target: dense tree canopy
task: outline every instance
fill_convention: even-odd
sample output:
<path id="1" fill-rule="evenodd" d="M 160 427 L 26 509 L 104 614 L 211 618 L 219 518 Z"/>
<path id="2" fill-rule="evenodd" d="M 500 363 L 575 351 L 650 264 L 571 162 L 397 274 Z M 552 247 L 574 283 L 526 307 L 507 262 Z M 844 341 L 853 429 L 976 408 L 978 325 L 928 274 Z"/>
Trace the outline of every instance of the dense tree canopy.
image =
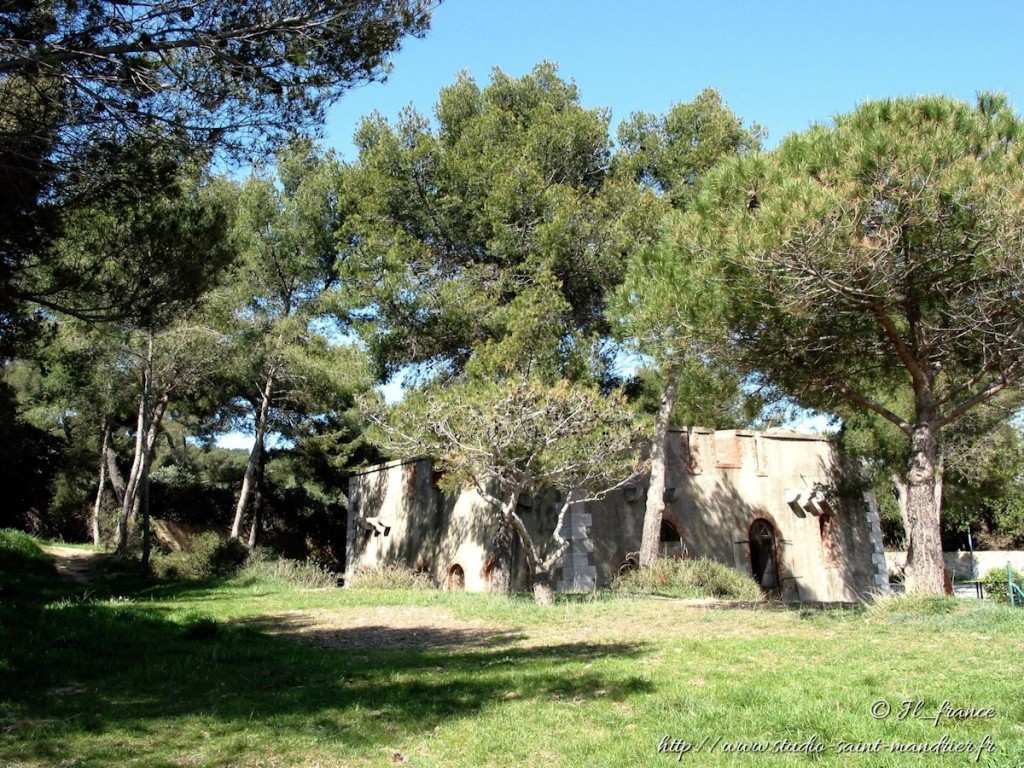
<path id="1" fill-rule="evenodd" d="M 940 432 L 979 405 L 1020 382 L 1024 364 L 1024 124 L 999 97 L 982 97 L 975 108 L 943 97 L 870 102 L 834 122 L 788 138 L 773 153 L 742 156 L 725 162 L 708 177 L 692 210 L 668 236 L 681 267 L 711 258 L 720 266 L 705 275 L 709 292 L 727 293 L 728 350 L 749 370 L 803 405 L 829 411 L 841 403 L 870 411 L 895 425 L 909 443 L 904 510 L 908 542 L 908 588 L 919 591 L 942 591 L 942 571 L 936 462 Z"/>
<path id="2" fill-rule="evenodd" d="M 160 124 L 186 132 L 198 143 L 224 143 L 241 148 L 257 141 L 279 138 L 321 121 L 323 107 L 345 88 L 387 74 L 387 56 L 397 49 L 404 35 L 425 33 L 429 19 L 430 0 L 336 0 L 329 2 L 290 0 L 239 3 L 226 0 L 127 2 L 74 0 L 36 3 L 6 3 L 0 10 L 0 77 L 5 86 L 24 88 L 25 97 L 37 101 L 43 114 L 57 115 L 57 160 L 80 139 L 123 139 L 125 135 Z M 15 123 L 24 132 L 29 126 L 20 120 Z"/>
<path id="3" fill-rule="evenodd" d="M 81 195 L 116 198 L 127 190 L 137 199 L 152 193 L 154 183 L 169 176 L 141 162 L 153 154 L 165 161 L 178 157 L 205 163 L 216 152 L 243 160 L 260 154 L 292 134 L 316 128 L 326 106 L 350 85 L 385 76 L 388 58 L 406 35 L 426 32 L 432 0 L 344 0 L 336 3 L 286 0 L 240 4 L 223 0 L 137 2 L 75 1 L 0 4 L 0 171 L 5 181 L 0 196 L 0 355 L 10 354 L 31 327 L 33 301 L 66 311 L 88 311 L 103 270 L 85 273 L 79 285 L 74 266 L 62 265 L 51 244 L 67 225 L 64 218 L 82 204 Z M 53 270 L 62 274 L 55 286 Z"/>
<path id="4" fill-rule="evenodd" d="M 682 406 L 690 417 L 698 414 L 713 421 L 704 423 L 718 428 L 744 410 L 738 374 L 720 359 L 712 366 L 697 340 L 696 328 L 707 329 L 720 321 L 721 297 L 703 277 L 715 269 L 713 262 L 679 264 L 672 249 L 657 243 L 634 250 L 610 309 L 620 335 L 634 351 L 648 358 L 661 385 L 654 435 L 651 446 L 651 474 L 639 561 L 644 567 L 656 560 L 664 502 L 667 434 L 672 420 Z M 618 134 L 624 150 L 615 158 L 619 168 L 656 193 L 665 210 L 684 210 L 689 204 L 700 179 L 722 158 L 758 148 L 762 131 L 757 125 L 746 128 L 713 89 L 706 89 L 691 103 L 677 104 L 662 118 L 640 113 L 621 126 Z"/>
<path id="5" fill-rule="evenodd" d="M 384 378 L 409 365 L 451 375 L 461 370 L 480 344 L 507 336 L 516 317 L 541 302 L 551 309 L 558 304 L 556 329 L 570 358 L 575 335 L 603 331 L 604 292 L 620 280 L 626 254 L 650 233 L 652 208 L 633 180 L 613 177 L 607 112 L 582 107 L 575 85 L 560 78 L 553 64 L 543 64 L 518 80 L 495 70 L 490 84 L 482 88 L 466 74 L 440 93 L 435 123 L 410 108 L 393 124 L 379 115 L 366 119 L 355 136 L 360 158 L 343 173 L 342 204 L 349 207 L 341 233 L 346 280 L 363 294 L 364 312 L 356 317 Z"/>
<path id="6" fill-rule="evenodd" d="M 298 140 L 276 155 L 276 175 L 257 171 L 237 189 L 233 238 L 239 256 L 220 289 L 209 298 L 225 341 L 221 376 L 245 418 L 255 436 L 231 528 L 231 537 L 239 537 L 241 522 L 254 486 L 259 483 L 266 437 L 271 430 L 284 431 L 310 413 L 329 414 L 351 403 L 352 391 L 368 386 L 364 355 L 350 344 L 339 343 L 337 329 L 327 322 L 327 308 L 338 310 L 338 303 L 330 301 L 336 287 L 334 232 L 340 223 L 334 183 L 338 165 L 331 154 L 321 152 L 305 140 Z M 253 526 L 253 541 L 260 525 L 257 518 Z"/>

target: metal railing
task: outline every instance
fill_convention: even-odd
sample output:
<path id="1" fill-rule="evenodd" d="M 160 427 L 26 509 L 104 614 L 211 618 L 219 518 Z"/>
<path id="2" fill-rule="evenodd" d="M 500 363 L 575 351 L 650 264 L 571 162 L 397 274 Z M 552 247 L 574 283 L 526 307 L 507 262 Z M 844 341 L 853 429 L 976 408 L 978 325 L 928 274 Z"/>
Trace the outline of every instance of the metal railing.
<path id="1" fill-rule="evenodd" d="M 1007 565 L 1007 578 L 1009 599 L 1011 606 L 1024 606 L 1024 592 L 1020 584 L 1016 583 L 1012 566 L 1008 560 Z"/>

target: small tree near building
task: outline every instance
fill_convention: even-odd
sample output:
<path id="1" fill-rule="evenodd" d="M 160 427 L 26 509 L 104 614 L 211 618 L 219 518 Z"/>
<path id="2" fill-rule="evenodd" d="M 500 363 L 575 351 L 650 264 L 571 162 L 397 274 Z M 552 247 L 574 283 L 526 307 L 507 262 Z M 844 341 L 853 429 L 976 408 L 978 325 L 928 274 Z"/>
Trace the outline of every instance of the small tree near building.
<path id="1" fill-rule="evenodd" d="M 553 603 L 553 575 L 558 562 L 570 544 L 560 533 L 572 503 L 598 498 L 635 477 L 635 449 L 639 434 L 634 415 L 617 396 L 607 397 L 592 388 L 563 381 L 549 384 L 525 376 L 501 381 L 474 380 L 430 392 L 415 392 L 390 412 L 370 411 L 368 416 L 378 429 L 382 444 L 392 453 L 427 453 L 437 459 L 446 472 L 442 486 L 447 492 L 473 487 L 497 514 L 499 522 L 507 524 L 517 535 L 526 558 L 537 604 Z M 521 497 L 536 494 L 546 489 L 556 489 L 564 495 L 553 533 L 554 546 L 545 557 L 517 510 Z"/>

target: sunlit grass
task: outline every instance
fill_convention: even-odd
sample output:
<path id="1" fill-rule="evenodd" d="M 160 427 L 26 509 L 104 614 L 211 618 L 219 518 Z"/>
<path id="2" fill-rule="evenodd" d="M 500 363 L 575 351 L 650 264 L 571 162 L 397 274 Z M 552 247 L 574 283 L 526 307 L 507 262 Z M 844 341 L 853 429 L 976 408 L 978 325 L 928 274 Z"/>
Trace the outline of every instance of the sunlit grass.
<path id="1" fill-rule="evenodd" d="M 678 754 L 657 752 L 666 735 L 704 751 L 681 758 L 690 765 L 757 766 L 1016 766 L 1024 764 L 1024 684 L 1020 673 L 1024 611 L 986 602 L 892 600 L 867 609 L 707 609 L 672 601 L 599 595 L 561 599 L 552 609 L 538 608 L 528 596 L 498 597 L 447 592 L 307 589 L 245 575 L 222 581 L 132 586 L 123 577 L 84 587 L 57 582 L 44 561 L 27 554 L 38 580 L 5 581 L 0 609 L 0 766 L 378 766 L 403 762 L 420 766 L 644 766 L 677 764 Z M 959 745 L 990 738 L 997 748 L 974 761 L 961 754 L 839 754 L 839 744 L 929 744 L 944 738 Z M 994 709 L 992 718 L 899 717 L 904 701 L 931 717 L 947 702 L 960 708 Z M 779 745 L 784 738 L 791 744 L 824 744 L 821 754 L 726 752 L 727 747 Z M 885 717 L 872 716 L 879 701 L 891 708 Z"/>

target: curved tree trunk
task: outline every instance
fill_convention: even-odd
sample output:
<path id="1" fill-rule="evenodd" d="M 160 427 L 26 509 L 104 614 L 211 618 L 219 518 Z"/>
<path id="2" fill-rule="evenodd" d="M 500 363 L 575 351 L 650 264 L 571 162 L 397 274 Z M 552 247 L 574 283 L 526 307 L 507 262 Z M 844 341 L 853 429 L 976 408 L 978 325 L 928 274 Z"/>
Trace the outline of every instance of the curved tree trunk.
<path id="1" fill-rule="evenodd" d="M 98 487 L 91 520 L 91 536 L 93 545 L 97 547 L 101 546 L 100 517 L 102 505 L 102 500 L 106 484 L 106 456 L 109 446 L 110 430 L 108 422 L 104 417 L 101 428 L 102 436 L 99 467 Z"/>
<path id="2" fill-rule="evenodd" d="M 146 440 L 149 429 L 149 417 L 152 357 L 152 332 L 147 338 L 147 352 L 143 365 L 137 421 L 133 462 L 119 516 L 115 544 L 115 552 L 120 559 L 128 554 L 128 528 L 129 518 L 134 518 L 138 503 L 138 487 L 141 476 L 143 457 L 147 449 Z"/>
<path id="3" fill-rule="evenodd" d="M 503 513 L 498 515 L 497 528 L 492 539 L 492 552 L 493 564 L 490 571 L 490 592 L 498 594 L 512 594 L 512 564 L 514 531 Z"/>
<path id="4" fill-rule="evenodd" d="M 137 507 L 141 512 L 142 552 L 140 565 L 143 573 L 148 573 L 149 567 L 151 550 L 150 499 L 150 484 L 151 450 L 152 444 L 147 441 L 142 463 Z"/>
<path id="5" fill-rule="evenodd" d="M 127 553 L 129 520 L 134 517 L 135 507 L 137 496 L 137 488 L 144 443 L 145 427 L 145 416 L 148 405 L 147 400 L 147 393 L 144 391 L 140 401 L 136 431 L 136 435 L 133 462 L 125 488 L 118 519 L 117 531 L 115 539 L 115 551 L 118 557 L 125 557 Z"/>
<path id="6" fill-rule="evenodd" d="M 553 563 L 541 562 L 531 537 L 522 519 L 515 511 L 515 505 L 505 507 L 503 511 L 508 522 L 519 537 L 531 576 L 535 603 L 539 605 L 553 605 L 553 591 L 551 583 L 551 572 Z"/>
<path id="7" fill-rule="evenodd" d="M 266 450 L 260 450 L 256 482 L 253 519 L 247 546 L 251 549 L 257 545 L 264 517 L 266 501 L 265 469 L 266 461 Z"/>
<path id="8" fill-rule="evenodd" d="M 678 371 L 673 365 L 666 373 L 667 380 L 656 418 L 655 431 L 650 450 L 650 479 L 646 502 L 641 544 L 638 555 L 640 567 L 646 567 L 651 565 L 658 559 L 661 525 L 664 508 L 664 496 L 666 488 L 667 454 L 668 433 L 672 414 L 677 401 L 678 381 Z"/>
<path id="9" fill-rule="evenodd" d="M 268 375 L 265 386 L 260 394 L 260 402 L 258 411 L 256 415 L 256 437 L 246 465 L 246 469 L 230 532 L 230 538 L 236 539 L 240 538 L 241 525 L 246 507 L 253 488 L 261 455 L 264 449 L 265 436 L 269 414 L 270 400 L 273 392 L 274 376 L 273 372 Z"/>
<path id="10" fill-rule="evenodd" d="M 912 447 L 908 467 L 905 504 L 901 502 L 907 538 L 906 590 L 908 594 L 944 594 L 944 565 L 940 533 L 939 480 L 936 467 L 938 451 L 934 428 L 930 421 L 924 421 L 914 425 L 911 437 Z"/>
<path id="11" fill-rule="evenodd" d="M 153 331 L 148 332 L 146 355 L 143 365 L 142 384 L 136 431 L 135 448 L 132 467 L 123 495 L 115 542 L 115 550 L 119 558 L 127 554 L 129 521 L 137 519 L 141 508 L 144 516 L 143 541 L 143 559 L 148 559 L 148 489 L 151 458 L 162 419 L 168 405 L 170 395 L 165 390 L 154 407 L 153 402 Z M 116 466 L 116 459 L 108 462 Z"/>
<path id="12" fill-rule="evenodd" d="M 117 463 L 117 455 L 110 440 L 109 439 L 104 448 L 104 459 L 106 470 L 110 485 L 113 490 L 118 507 L 123 505 L 126 492 L 126 484 L 119 467 Z"/>
<path id="13" fill-rule="evenodd" d="M 534 570 L 532 577 L 533 592 L 535 604 L 540 605 L 553 605 L 554 601 L 554 593 L 551 574 L 549 570 L 542 565 Z"/>

